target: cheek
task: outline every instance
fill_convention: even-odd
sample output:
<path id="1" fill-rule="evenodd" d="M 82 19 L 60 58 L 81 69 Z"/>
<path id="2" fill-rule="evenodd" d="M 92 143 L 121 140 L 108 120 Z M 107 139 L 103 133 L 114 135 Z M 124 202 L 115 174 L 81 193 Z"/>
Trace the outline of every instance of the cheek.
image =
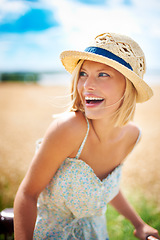
<path id="1" fill-rule="evenodd" d="M 126 86 L 126 82 L 124 77 L 119 79 L 115 82 L 115 89 L 118 95 L 118 92 L 121 97 L 123 94 L 124 94 Z"/>
<path id="2" fill-rule="evenodd" d="M 121 86 L 120 86 L 122 94 L 124 94 L 126 87 L 126 81 L 124 77 L 121 82 Z"/>

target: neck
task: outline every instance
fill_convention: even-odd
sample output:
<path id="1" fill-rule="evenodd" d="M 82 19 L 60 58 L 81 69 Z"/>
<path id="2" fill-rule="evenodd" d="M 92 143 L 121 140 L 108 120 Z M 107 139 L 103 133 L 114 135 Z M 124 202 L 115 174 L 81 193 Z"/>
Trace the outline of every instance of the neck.
<path id="1" fill-rule="evenodd" d="M 100 142 L 113 137 L 119 132 L 120 128 L 121 127 L 115 127 L 113 122 L 109 119 L 92 119 L 94 120 L 90 120 L 93 130 L 95 133 L 97 137 Z"/>

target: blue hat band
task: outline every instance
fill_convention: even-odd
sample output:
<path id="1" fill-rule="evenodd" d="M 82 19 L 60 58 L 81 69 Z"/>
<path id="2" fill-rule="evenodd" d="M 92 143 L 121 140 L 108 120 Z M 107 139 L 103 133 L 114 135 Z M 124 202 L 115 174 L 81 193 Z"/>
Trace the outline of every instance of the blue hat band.
<path id="1" fill-rule="evenodd" d="M 118 62 L 123 65 L 129 69 L 133 71 L 132 67 L 131 66 L 131 65 L 121 58 L 109 51 L 98 47 L 88 47 L 83 51 L 88 52 L 100 55 L 108 58 Z"/>

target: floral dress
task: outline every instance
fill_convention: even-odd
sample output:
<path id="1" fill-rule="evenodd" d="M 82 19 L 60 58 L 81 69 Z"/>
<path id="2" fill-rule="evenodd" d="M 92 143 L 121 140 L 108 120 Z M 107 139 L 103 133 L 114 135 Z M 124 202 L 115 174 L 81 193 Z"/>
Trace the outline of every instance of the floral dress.
<path id="1" fill-rule="evenodd" d="M 89 123 L 87 119 L 88 128 L 86 135 L 75 158 L 66 158 L 50 182 L 40 195 L 38 201 L 38 208 L 37 219 L 34 232 L 33 240 L 40 240 L 44 239 L 53 240 L 109 240 L 106 225 L 107 225 L 105 216 L 107 205 L 119 192 L 119 188 L 122 168 L 121 164 L 113 170 L 106 178 L 101 181 L 96 175 L 90 166 L 79 158 L 80 155 L 86 141 L 89 131 Z"/>

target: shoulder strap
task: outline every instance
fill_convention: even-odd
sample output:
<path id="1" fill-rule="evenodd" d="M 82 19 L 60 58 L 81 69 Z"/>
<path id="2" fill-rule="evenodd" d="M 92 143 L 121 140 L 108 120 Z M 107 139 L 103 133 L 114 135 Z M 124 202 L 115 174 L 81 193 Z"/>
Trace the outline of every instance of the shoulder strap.
<path id="1" fill-rule="evenodd" d="M 87 131 L 83 141 L 81 145 L 75 158 L 78 159 L 80 156 L 84 146 L 87 139 L 90 127 L 89 122 L 86 116 L 85 116 L 87 123 Z"/>
<path id="2" fill-rule="evenodd" d="M 141 134 L 141 129 L 139 127 L 139 134 L 135 144 L 135 147 L 137 145 L 141 138 L 142 132 Z"/>
<path id="3" fill-rule="evenodd" d="M 141 138 L 142 133 L 140 127 L 139 130 L 139 134 L 135 144 L 132 150 L 130 151 L 132 152 L 137 144 L 138 144 Z"/>

